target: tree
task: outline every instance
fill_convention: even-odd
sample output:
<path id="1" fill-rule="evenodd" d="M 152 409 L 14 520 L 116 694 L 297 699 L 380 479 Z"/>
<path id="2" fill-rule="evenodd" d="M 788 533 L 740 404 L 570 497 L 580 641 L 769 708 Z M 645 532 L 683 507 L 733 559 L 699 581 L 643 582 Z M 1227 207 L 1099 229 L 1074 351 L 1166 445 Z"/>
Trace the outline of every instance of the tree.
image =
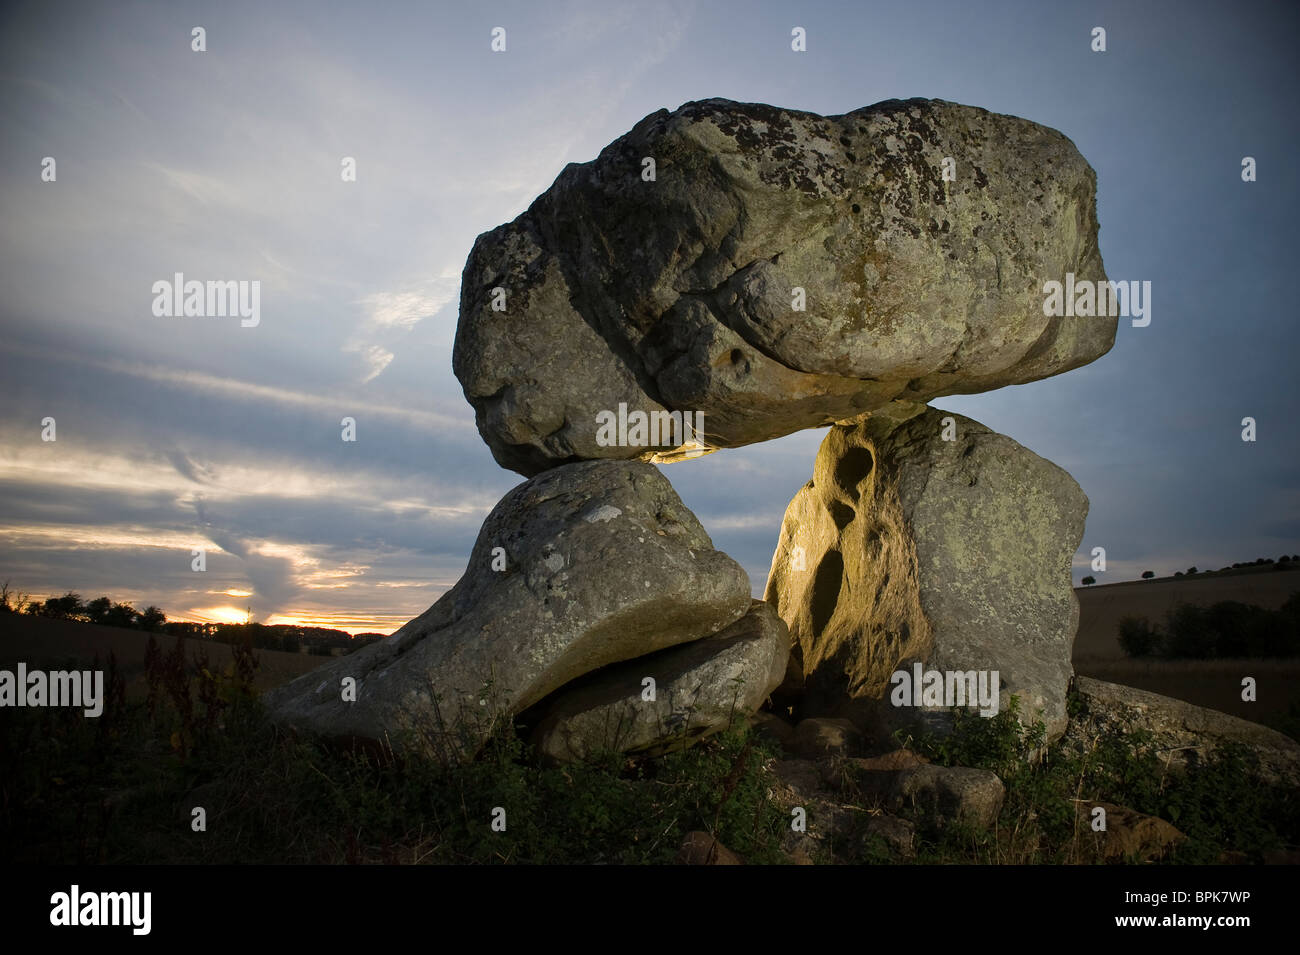
<path id="1" fill-rule="evenodd" d="M 83 613 L 84 609 L 80 595 L 73 592 L 69 592 L 60 597 L 51 597 L 46 599 L 38 612 L 44 616 L 56 619 L 71 619 Z"/>
<path id="2" fill-rule="evenodd" d="M 163 624 L 167 621 L 164 612 L 156 606 L 151 605 L 139 614 L 138 626 L 143 630 L 152 632 L 161 631 Z"/>
<path id="3" fill-rule="evenodd" d="M 1085 586 L 1090 586 L 1096 583 L 1095 577 L 1090 576 L 1086 576 L 1081 579 L 1081 584 Z"/>
<path id="4" fill-rule="evenodd" d="M 1133 616 L 1125 616 L 1119 623 L 1119 642 L 1126 655 L 1133 657 L 1142 657 L 1151 655 L 1159 650 L 1163 641 L 1163 635 L 1144 618 Z"/>
<path id="5" fill-rule="evenodd" d="M 1141 578 L 1145 580 L 1154 578 L 1154 572 L 1147 570 L 1142 573 Z"/>
<path id="6" fill-rule="evenodd" d="M 102 596 L 89 602 L 85 608 L 85 614 L 90 622 L 98 624 L 102 623 L 110 611 L 112 606 L 112 602 L 110 598 L 106 596 Z"/>
<path id="7" fill-rule="evenodd" d="M 123 603 L 115 603 L 105 616 L 103 623 L 108 625 L 129 628 L 135 626 L 139 615 L 131 605 Z"/>

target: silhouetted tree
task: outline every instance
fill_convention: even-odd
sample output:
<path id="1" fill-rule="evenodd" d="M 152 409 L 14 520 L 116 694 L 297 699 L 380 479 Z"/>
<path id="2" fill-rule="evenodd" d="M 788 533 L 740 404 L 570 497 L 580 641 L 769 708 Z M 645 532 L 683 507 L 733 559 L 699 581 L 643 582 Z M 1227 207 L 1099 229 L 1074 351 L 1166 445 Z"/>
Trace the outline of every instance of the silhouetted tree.
<path id="1" fill-rule="evenodd" d="M 98 624 L 103 623 L 106 617 L 111 610 L 112 606 L 112 600 L 106 596 L 102 596 L 89 602 L 85 607 L 85 615 L 90 622 Z"/>
<path id="2" fill-rule="evenodd" d="M 1090 576 L 1086 576 L 1081 579 L 1081 584 L 1085 586 L 1090 586 L 1096 583 L 1095 577 Z"/>
<path id="3" fill-rule="evenodd" d="M 1159 650 L 1163 641 L 1163 635 L 1144 618 L 1133 616 L 1126 616 L 1120 620 L 1118 641 L 1126 654 L 1131 657 L 1142 657 L 1151 655 Z"/>
<path id="4" fill-rule="evenodd" d="M 138 625 L 141 629 L 152 632 L 162 631 L 161 630 L 166 621 L 165 613 L 156 606 L 151 605 L 139 614 Z"/>
<path id="5" fill-rule="evenodd" d="M 108 612 L 102 622 L 107 625 L 130 628 L 136 626 L 139 614 L 131 605 L 123 603 L 115 603 Z"/>
<path id="6" fill-rule="evenodd" d="M 1154 572 L 1149 570 L 1145 571 L 1141 574 L 1142 579 L 1146 580 L 1154 578 Z"/>
<path id="7" fill-rule="evenodd" d="M 70 619 L 80 615 L 85 611 L 80 595 L 73 592 L 69 592 L 62 596 L 48 598 L 40 606 L 38 614 L 55 619 Z"/>

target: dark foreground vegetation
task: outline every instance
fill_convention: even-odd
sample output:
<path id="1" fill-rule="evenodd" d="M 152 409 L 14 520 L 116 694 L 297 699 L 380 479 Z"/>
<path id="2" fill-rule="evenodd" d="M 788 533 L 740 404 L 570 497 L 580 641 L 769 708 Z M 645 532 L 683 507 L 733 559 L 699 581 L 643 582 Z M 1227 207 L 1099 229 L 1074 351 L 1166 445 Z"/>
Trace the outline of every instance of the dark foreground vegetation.
<path id="1" fill-rule="evenodd" d="M 70 708 L 0 709 L 0 858 L 6 863 L 663 863 L 673 861 L 685 832 L 705 829 L 749 863 L 781 863 L 801 839 L 814 862 L 904 862 L 866 828 L 874 807 L 860 796 L 848 763 L 832 796 L 850 820 L 818 840 L 790 833 L 790 806 L 777 801 L 776 746 L 743 725 L 690 749 L 654 759 L 610 758 L 592 765 L 542 768 L 508 726 L 473 764 L 451 769 L 381 753 L 345 752 L 288 735 L 271 726 L 251 686 L 257 659 L 247 642 L 237 649 L 233 666 L 216 673 L 202 651 L 187 661 L 178 640 L 176 647 L 152 646 L 147 657 L 148 697 L 128 702 L 113 660 L 106 663 L 106 706 L 98 720 Z M 1263 861 L 1265 854 L 1300 844 L 1300 810 L 1296 792 L 1254 781 L 1250 752 L 1228 748 L 1177 776 L 1165 772 L 1161 761 L 1140 736 L 1097 740 L 1084 751 L 1056 745 L 1037 761 L 1026 758 L 1041 742 L 1006 709 L 992 720 L 957 712 L 957 732 L 951 739 L 910 741 L 914 748 L 937 763 L 991 769 L 1005 781 L 1007 797 L 995 828 L 981 831 L 903 811 L 916 828 L 916 849 L 905 861 L 961 863 L 1063 863 L 1085 861 L 1088 831 L 1076 812 L 1080 801 L 1103 800 L 1166 819 L 1188 836 L 1165 862 Z M 505 809 L 505 832 L 491 827 L 496 808 Z M 196 806 L 205 809 L 205 831 L 196 831 Z M 809 812 L 810 831 L 819 824 L 815 809 Z"/>

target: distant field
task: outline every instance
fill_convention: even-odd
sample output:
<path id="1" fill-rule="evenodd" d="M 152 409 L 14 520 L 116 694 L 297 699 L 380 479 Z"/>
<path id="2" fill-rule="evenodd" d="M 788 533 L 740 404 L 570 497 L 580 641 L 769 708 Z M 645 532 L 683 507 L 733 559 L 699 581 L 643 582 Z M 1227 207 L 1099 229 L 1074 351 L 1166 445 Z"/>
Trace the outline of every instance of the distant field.
<path id="1" fill-rule="evenodd" d="M 1281 606 L 1292 593 L 1300 590 L 1300 570 L 1275 571 L 1270 568 L 1219 577 L 1199 575 L 1191 577 L 1167 578 L 1076 588 L 1081 614 L 1073 655 L 1076 666 L 1102 661 L 1124 660 L 1124 656 L 1117 639 L 1119 620 L 1126 615 L 1143 616 L 1154 623 L 1163 623 L 1166 612 L 1181 602 L 1203 606 L 1229 600 L 1275 609 Z"/>
<path id="2" fill-rule="evenodd" d="M 1117 641 L 1119 620 L 1126 615 L 1142 616 L 1155 623 L 1163 623 L 1166 612 L 1180 602 L 1206 607 L 1226 599 L 1276 610 L 1300 587 L 1300 571 L 1275 571 L 1270 567 L 1217 577 L 1200 575 L 1079 588 L 1075 589 L 1080 603 L 1080 625 L 1072 656 L 1076 673 L 1165 695 L 1275 727 L 1293 702 L 1300 704 L 1300 660 L 1199 660 L 1145 661 L 1126 658 Z M 1256 678 L 1258 699 L 1252 703 L 1241 701 L 1241 679 L 1247 675 Z"/>
<path id="3" fill-rule="evenodd" d="M 88 665 L 97 652 L 105 663 L 110 649 L 115 655 L 118 667 L 127 681 L 128 696 L 144 695 L 144 656 L 149 634 L 134 630 L 13 614 L 0 614 L 0 668 L 12 669 L 19 660 L 31 667 L 56 668 L 71 659 Z M 260 665 L 255 685 L 261 690 L 280 685 L 329 661 L 328 657 L 255 649 Z M 210 661 L 223 670 L 234 661 L 228 645 L 209 641 L 185 638 L 187 659 L 201 646 L 206 647 Z M 171 650 L 177 638 L 158 633 L 157 638 L 162 649 Z"/>

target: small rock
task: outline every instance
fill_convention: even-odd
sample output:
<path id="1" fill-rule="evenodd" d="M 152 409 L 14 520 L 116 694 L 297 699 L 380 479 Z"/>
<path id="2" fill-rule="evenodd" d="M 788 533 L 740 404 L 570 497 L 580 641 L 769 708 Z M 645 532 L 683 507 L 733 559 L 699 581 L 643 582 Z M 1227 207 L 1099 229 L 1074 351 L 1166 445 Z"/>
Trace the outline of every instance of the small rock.
<path id="1" fill-rule="evenodd" d="M 892 854 L 902 858 L 910 858 L 914 853 L 914 844 L 915 828 L 912 823 L 893 815 L 884 812 L 870 816 L 864 829 L 864 839 L 879 837 Z"/>
<path id="2" fill-rule="evenodd" d="M 676 862 L 685 865 L 743 865 L 743 859 L 720 843 L 714 836 L 702 831 L 691 831 L 686 834 L 680 846 Z"/>
<path id="3" fill-rule="evenodd" d="M 950 821 L 962 821 L 980 828 L 992 828 L 1002 807 L 1005 791 L 1002 781 L 992 772 L 964 767 L 945 767 L 926 764 L 896 771 L 870 771 L 861 773 L 858 782 L 864 796 L 877 798 L 884 805 L 895 810 L 908 807 L 932 814 L 940 824 Z"/>
<path id="4" fill-rule="evenodd" d="M 1146 862 L 1160 859 L 1187 837 L 1165 820 L 1124 807 L 1104 802 L 1080 802 L 1078 806 L 1079 823 L 1097 856 L 1105 861 L 1120 862 L 1136 859 Z M 1095 832 L 1091 829 L 1092 810 L 1099 806 L 1106 810 L 1106 831 Z"/>
<path id="5" fill-rule="evenodd" d="M 849 759 L 850 764 L 860 772 L 892 772 L 909 769 L 928 764 L 929 760 L 912 750 L 900 748 L 891 752 L 872 757 Z"/>
<path id="6" fill-rule="evenodd" d="M 847 757 L 851 751 L 861 746 L 862 735 L 850 720 L 836 718 L 813 717 L 802 720 L 795 728 L 787 750 L 799 758 L 814 760 L 835 756 Z"/>
<path id="7" fill-rule="evenodd" d="M 790 790 L 796 799 L 807 799 L 820 790 L 821 779 L 817 764 L 810 760 L 802 759 L 775 760 L 770 768 L 773 774 L 781 784 Z"/>
<path id="8" fill-rule="evenodd" d="M 794 728 L 777 714 L 765 711 L 760 711 L 751 717 L 750 724 L 755 733 L 786 749 L 794 733 Z"/>

